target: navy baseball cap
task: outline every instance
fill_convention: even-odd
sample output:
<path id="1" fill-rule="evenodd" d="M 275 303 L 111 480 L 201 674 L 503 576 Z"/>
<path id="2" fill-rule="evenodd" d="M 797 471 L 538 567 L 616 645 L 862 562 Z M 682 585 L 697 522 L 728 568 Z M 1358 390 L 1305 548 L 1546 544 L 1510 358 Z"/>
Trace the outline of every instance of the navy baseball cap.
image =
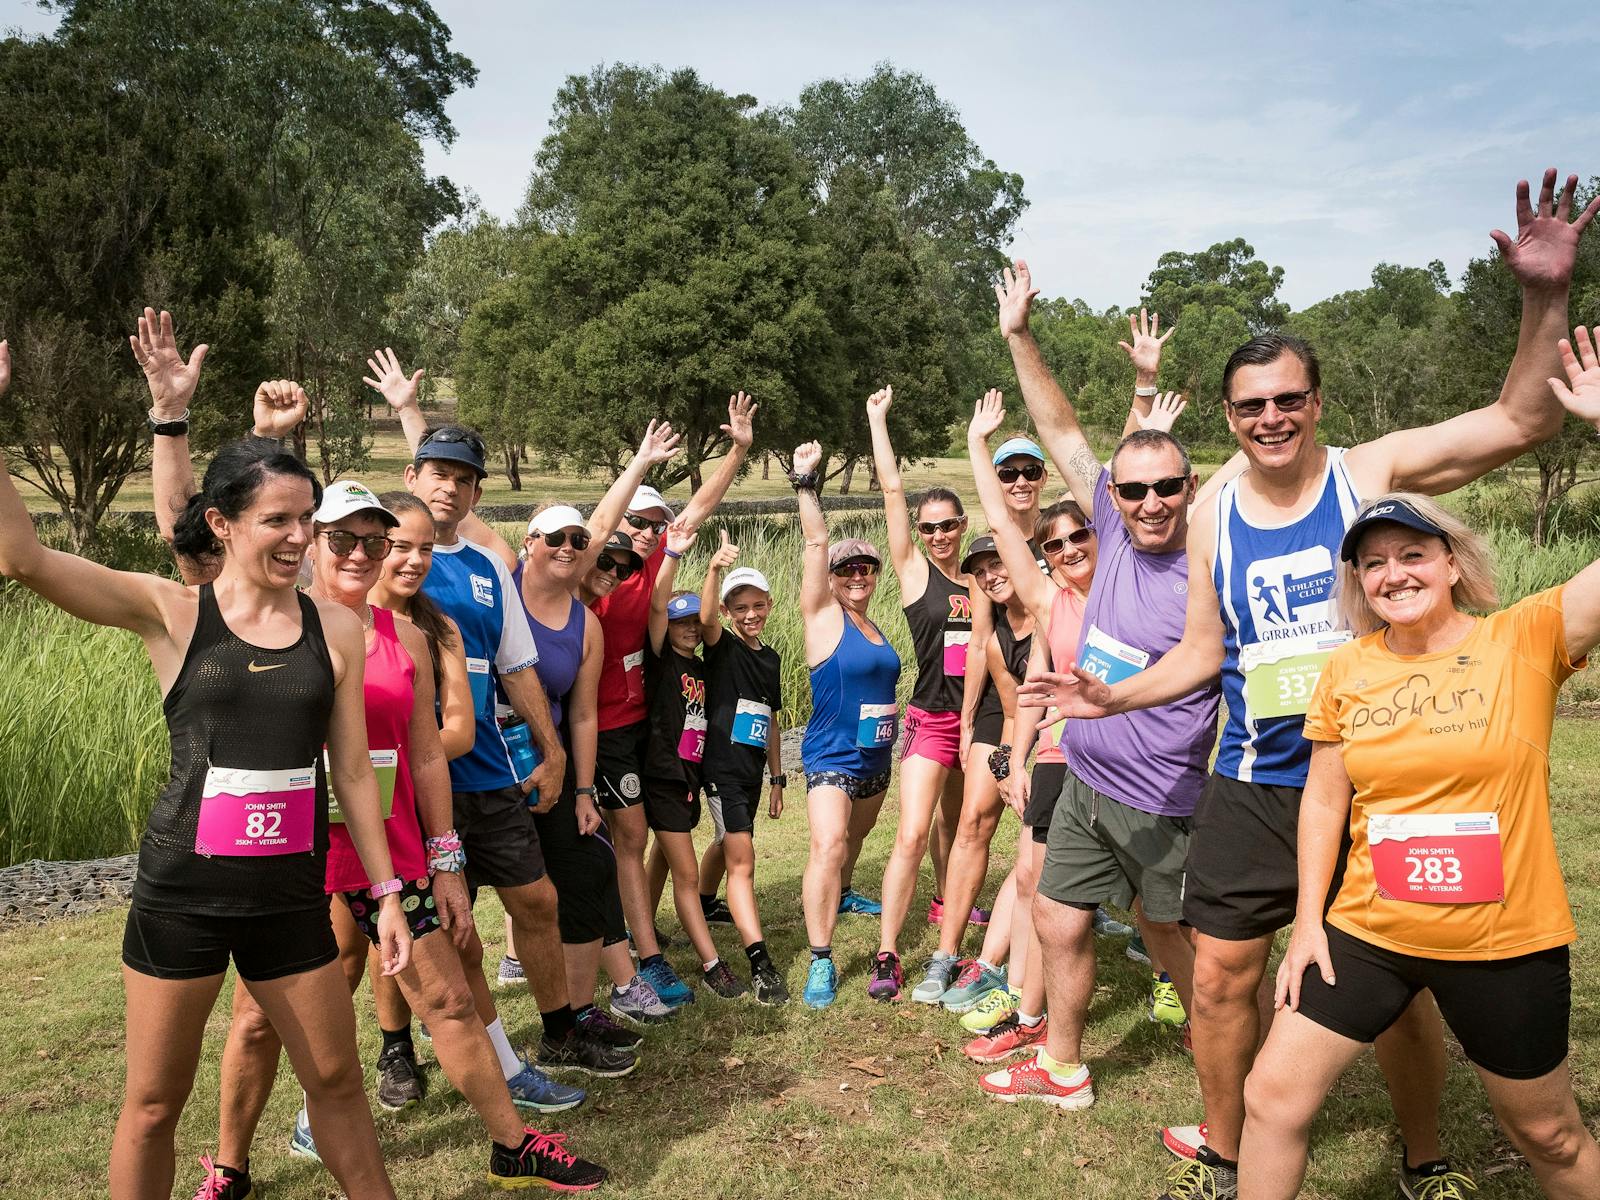
<path id="1" fill-rule="evenodd" d="M 430 460 L 458 462 L 471 467 L 477 474 L 480 480 L 488 475 L 485 465 L 485 449 L 483 439 L 476 431 L 462 425 L 445 425 L 429 433 L 418 447 L 414 460 L 415 465 Z"/>
<path id="2" fill-rule="evenodd" d="M 1364 534 L 1374 526 L 1384 523 L 1395 523 L 1442 539 L 1449 547 L 1449 538 L 1446 531 L 1407 502 L 1396 497 L 1381 497 L 1364 508 L 1347 531 L 1341 544 L 1340 555 L 1343 561 L 1354 563 L 1357 556 L 1358 545 Z"/>
<path id="3" fill-rule="evenodd" d="M 668 603 L 667 610 L 669 621 L 673 621 L 689 617 L 698 617 L 700 610 L 700 599 L 698 595 L 692 594 L 686 594 L 672 598 Z"/>

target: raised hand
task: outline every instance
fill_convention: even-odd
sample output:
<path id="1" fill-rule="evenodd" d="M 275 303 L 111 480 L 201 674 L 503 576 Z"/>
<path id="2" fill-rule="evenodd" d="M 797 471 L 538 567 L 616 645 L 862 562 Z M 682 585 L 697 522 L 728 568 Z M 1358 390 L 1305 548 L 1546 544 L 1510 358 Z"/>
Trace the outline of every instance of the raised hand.
<path id="1" fill-rule="evenodd" d="M 1599 195 L 1573 220 L 1569 220 L 1579 176 L 1569 176 L 1557 202 L 1555 198 L 1556 169 L 1549 168 L 1544 174 L 1537 212 L 1531 207 L 1528 181 L 1524 180 L 1517 184 L 1517 236 L 1515 241 L 1498 228 L 1490 233 L 1507 265 L 1522 287 L 1532 289 L 1560 289 L 1570 285 L 1580 234 L 1600 209 Z"/>
<path id="2" fill-rule="evenodd" d="M 1073 664 L 1066 673 L 1046 672 L 1031 674 L 1017 689 L 1019 705 L 1058 709 L 1056 713 L 1044 712 L 1039 721 L 1039 728 L 1045 729 L 1063 717 L 1085 719 L 1099 718 L 1110 714 L 1111 688 L 1096 676 Z"/>
<path id="3" fill-rule="evenodd" d="M 674 433 L 669 422 L 657 422 L 652 419 L 639 446 L 638 454 L 645 459 L 649 468 L 668 461 L 676 455 L 680 436 Z"/>
<path id="4" fill-rule="evenodd" d="M 1137 416 L 1140 429 L 1170 433 L 1178 418 L 1186 408 L 1188 402 L 1180 392 L 1165 392 L 1153 398 L 1150 413 Z"/>
<path id="5" fill-rule="evenodd" d="M 715 571 L 725 570 L 733 565 L 738 559 L 740 552 L 738 545 L 731 542 L 725 529 L 719 529 L 721 544 L 713 554 L 708 569 Z"/>
<path id="6" fill-rule="evenodd" d="M 730 398 L 728 406 L 729 421 L 720 427 L 722 432 L 728 435 L 734 444 L 748 450 L 753 442 L 753 418 L 758 406 L 746 393 L 740 391 Z"/>
<path id="7" fill-rule="evenodd" d="M 153 413 L 158 420 L 179 419 L 189 406 L 197 386 L 202 365 L 209 348 L 204 344 L 195 346 L 187 363 L 178 350 L 170 314 L 165 309 L 158 314 L 148 306 L 138 321 L 138 333 L 128 337 L 135 359 L 144 371 L 152 399 Z"/>
<path id="8" fill-rule="evenodd" d="M 1566 382 L 1552 376 L 1548 381 L 1558 401 L 1575 416 L 1595 424 L 1600 430 L 1600 355 L 1588 329 L 1578 325 L 1571 342 L 1563 338 L 1559 343 L 1563 365 L 1567 376 Z"/>
<path id="9" fill-rule="evenodd" d="M 407 378 L 393 349 L 387 348 L 381 351 L 376 351 L 368 358 L 368 366 L 373 376 L 362 378 L 365 384 L 380 392 L 391 408 L 397 413 L 417 406 L 418 385 L 425 372 L 420 368 Z"/>
<path id="10" fill-rule="evenodd" d="M 893 402 L 893 395 L 892 386 L 888 386 L 875 392 L 867 400 L 867 412 L 869 420 L 886 417 L 887 413 Z"/>
<path id="11" fill-rule="evenodd" d="M 1005 418 L 1002 392 L 991 388 L 977 403 L 969 425 L 969 441 L 976 441 L 984 443 L 999 429 Z"/>
<path id="12" fill-rule="evenodd" d="M 819 441 L 811 441 L 795 448 L 793 460 L 793 470 L 796 475 L 806 475 L 820 468 L 822 456 L 821 447 Z"/>
<path id="13" fill-rule="evenodd" d="M 1002 336 L 1010 338 L 1027 332 L 1031 300 L 1038 295 L 1038 289 L 1033 287 L 1030 270 L 1024 260 L 1018 259 L 1013 267 L 1003 269 L 1001 280 L 994 287 L 999 307 L 999 326 Z"/>
<path id="14" fill-rule="evenodd" d="M 1137 318 L 1129 314 L 1131 343 L 1119 341 L 1118 346 L 1127 353 L 1138 374 L 1153 379 L 1158 372 L 1164 344 L 1174 331 L 1176 326 L 1171 326 L 1165 334 L 1159 334 L 1159 312 L 1152 317 L 1142 306 Z"/>
<path id="15" fill-rule="evenodd" d="M 681 517 L 669 524 L 666 533 L 666 548 L 672 554 L 681 556 L 689 551 L 696 542 L 696 534 L 695 530 L 685 527 Z"/>
<path id="16" fill-rule="evenodd" d="M 253 401 L 253 433 L 259 437 L 281 440 L 291 435 L 305 418 L 308 406 L 308 399 L 303 389 L 291 381 L 265 381 L 258 386 Z"/>

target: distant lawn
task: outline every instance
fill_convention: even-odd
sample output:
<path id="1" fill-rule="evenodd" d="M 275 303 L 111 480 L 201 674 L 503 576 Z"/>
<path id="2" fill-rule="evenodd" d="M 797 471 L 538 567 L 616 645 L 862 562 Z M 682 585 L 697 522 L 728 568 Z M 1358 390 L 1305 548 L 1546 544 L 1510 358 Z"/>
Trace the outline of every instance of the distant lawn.
<path id="1" fill-rule="evenodd" d="M 781 823 L 760 823 L 758 884 L 774 953 L 798 1000 L 784 1011 L 702 997 L 684 1017 L 648 1035 L 646 1061 L 631 1079 L 594 1085 L 585 1108 L 544 1122 L 615 1172 L 603 1195 L 646 1198 L 903 1197 L 921 1200 L 965 1192 L 1014 1197 L 1146 1198 L 1157 1195 L 1171 1160 L 1155 1141 L 1158 1126 L 1200 1117 L 1193 1072 L 1177 1038 L 1144 1020 L 1144 979 L 1117 944 L 1101 944 L 1101 976 L 1087 1042 L 1100 1103 L 1081 1114 L 988 1101 L 974 1087 L 979 1072 L 958 1053 L 965 1037 L 951 1016 L 911 1004 L 877 1005 L 863 991 L 877 926 L 867 918 L 842 919 L 837 949 L 844 976 L 841 1003 L 819 1015 L 798 1004 L 804 971 L 798 884 L 807 842 L 803 798 L 797 795 Z M 122 1083 L 121 913 L 105 914 L 0 934 L 0 977 L 7 981 L 8 1003 L 0 1007 L 0 1196 L 66 1200 L 103 1194 L 106 1151 Z M 1573 1070 L 1591 1129 L 1600 1121 L 1600 981 L 1593 915 L 1600 907 L 1600 723 L 1565 719 L 1558 724 L 1554 757 L 1555 825 L 1584 940 L 1574 950 Z M 1390 1200 L 1396 1144 L 1381 1080 L 1369 1057 L 1347 1076 L 1319 1122 L 1306 1196 L 1332 1200 Z M 434 1069 L 428 1102 L 405 1118 L 378 1115 L 397 1191 L 411 1198 L 486 1197 L 484 1143 L 471 1113 Z M 1492 1122 L 1478 1082 L 1454 1047 L 1443 1115 L 1448 1149 L 1477 1176 L 1483 1197 L 1535 1197 L 1538 1190 Z M 268 1200 L 316 1200 L 335 1195 L 330 1175 L 287 1154 L 285 1142 L 300 1095 L 284 1070 L 252 1161 Z M 190 1195 L 199 1154 L 214 1148 L 218 1059 L 227 1021 L 226 988 L 212 1023 L 194 1098 L 180 1128 L 178 1193 Z M 863 856 L 857 884 L 875 894 L 894 828 L 891 804 Z M 936 943 L 923 918 L 931 886 L 925 870 L 905 949 L 910 967 Z M 536 1010 L 525 992 L 503 999 L 506 1023 L 519 1043 L 535 1036 Z M 1009 817 L 1001 827 L 987 896 L 1002 875 L 1017 830 Z M 363 1054 L 370 1064 L 378 1044 L 366 990 L 361 995 Z M 490 900 L 478 914 L 488 941 L 501 940 L 500 909 Z M 718 943 L 742 963 L 732 930 L 718 929 Z M 672 954 L 687 972 L 690 954 Z"/>

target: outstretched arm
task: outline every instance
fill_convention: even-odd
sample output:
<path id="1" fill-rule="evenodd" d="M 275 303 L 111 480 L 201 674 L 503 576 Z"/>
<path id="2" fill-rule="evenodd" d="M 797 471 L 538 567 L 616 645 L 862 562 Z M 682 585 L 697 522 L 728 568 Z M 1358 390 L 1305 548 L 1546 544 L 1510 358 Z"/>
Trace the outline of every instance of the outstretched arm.
<path id="1" fill-rule="evenodd" d="M 988 440 L 1004 421 L 1005 415 L 1000 391 L 992 389 L 977 404 L 968 431 L 969 458 L 983 512 L 1014 589 L 1037 621 L 1047 622 L 1058 586 L 1038 569 L 1032 551 L 1007 512 L 1003 489 L 989 454 Z"/>
<path id="2" fill-rule="evenodd" d="M 418 403 L 418 386 L 426 371 L 420 368 L 407 377 L 391 347 L 380 351 L 374 351 L 367 361 L 372 375 L 363 378 L 363 383 L 380 392 L 391 409 L 400 420 L 410 455 L 414 458 L 418 448 L 427 431 L 427 423 Z"/>
<path id="3" fill-rule="evenodd" d="M 129 337 L 134 356 L 145 374 L 152 401 L 150 419 L 156 422 L 187 421 L 208 346 L 204 344 L 195 346 L 187 363 L 178 350 L 170 313 L 146 308 L 137 323 L 137 334 Z M 171 545 L 178 514 L 197 491 L 187 433 L 155 436 L 152 449 L 153 505 L 160 537 Z"/>
<path id="4" fill-rule="evenodd" d="M 808 665 L 815 666 L 824 660 L 837 644 L 843 632 L 844 612 L 833 598 L 829 583 L 828 530 L 816 488 L 822 464 L 821 444 L 813 441 L 797 447 L 793 459 L 799 515 L 804 541 L 800 604 L 804 625 L 804 643 Z"/>
<path id="5" fill-rule="evenodd" d="M 1548 384 L 1558 401 L 1575 416 L 1592 424 L 1600 431 L 1600 355 L 1589 330 L 1580 326 L 1574 332 L 1572 341 L 1560 340 L 1559 349 L 1566 379 L 1550 378 Z M 1568 656 L 1574 663 L 1600 644 L 1600 561 L 1583 569 L 1564 586 L 1562 600 Z"/>
<path id="6" fill-rule="evenodd" d="M 1129 314 L 1130 342 L 1118 342 L 1119 347 L 1127 353 L 1135 368 L 1135 392 L 1129 415 L 1122 432 L 1123 438 L 1139 429 L 1156 427 L 1168 432 L 1182 408 L 1181 402 L 1166 424 L 1150 425 L 1147 420 L 1159 405 L 1155 396 L 1138 394 L 1140 389 L 1151 389 L 1156 387 L 1162 350 L 1166 341 L 1176 329 L 1172 325 L 1164 335 L 1159 333 L 1160 318 L 1159 313 L 1151 317 L 1146 308 L 1141 307 L 1137 318 Z M 1161 397 L 1160 401 L 1165 402 L 1168 397 Z"/>
<path id="7" fill-rule="evenodd" d="M 686 535 L 681 524 L 675 522 L 667 531 L 665 557 L 652 590 L 647 630 L 653 652 L 658 656 L 663 652 L 669 623 L 668 606 L 672 596 L 681 558 L 693 545 L 695 538 L 692 533 Z"/>
<path id="8" fill-rule="evenodd" d="M 903 600 L 908 603 L 917 600 L 926 589 L 928 562 L 917 549 L 913 536 L 902 479 L 888 429 L 887 418 L 893 399 L 892 385 L 876 392 L 868 398 L 866 408 L 873 452 L 874 468 L 882 492 L 890 557 L 898 577 Z"/>
<path id="9" fill-rule="evenodd" d="M 720 547 L 713 555 L 708 565 L 702 587 L 699 619 L 703 643 L 707 646 L 715 645 L 723 635 L 724 631 L 719 615 L 721 575 L 723 571 L 733 566 L 737 560 L 740 552 L 738 546 L 729 540 L 726 529 L 720 529 Z"/>
<path id="10" fill-rule="evenodd" d="M 592 536 L 590 547 L 579 555 L 575 579 L 589 570 L 602 551 L 606 541 L 619 526 L 636 491 L 652 468 L 671 460 L 675 456 L 680 438 L 672 429 L 670 423 L 651 420 L 638 449 L 623 472 L 607 491 L 590 515 L 587 527 Z M 680 514 L 677 524 L 692 536 L 695 529 L 684 522 L 684 514 Z"/>
<path id="11" fill-rule="evenodd" d="M 728 408 L 729 420 L 720 429 L 730 437 L 731 448 L 714 473 L 690 499 L 680 516 L 690 531 L 696 530 L 715 510 L 725 496 L 744 463 L 753 440 L 753 417 L 759 406 L 742 390 L 730 398 Z"/>

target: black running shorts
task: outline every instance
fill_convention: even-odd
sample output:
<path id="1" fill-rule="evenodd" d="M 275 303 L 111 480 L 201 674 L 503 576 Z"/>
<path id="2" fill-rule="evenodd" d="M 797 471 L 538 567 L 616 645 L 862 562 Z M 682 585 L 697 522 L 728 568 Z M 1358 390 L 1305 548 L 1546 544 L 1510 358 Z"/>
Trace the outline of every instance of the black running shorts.
<path id="1" fill-rule="evenodd" d="M 640 721 L 627 726 L 598 732 L 594 782 L 597 789 L 599 806 L 607 811 L 639 805 L 643 800 L 642 770 L 649 730 L 647 721 Z"/>
<path id="2" fill-rule="evenodd" d="M 701 818 L 701 802 L 698 793 L 690 790 L 684 781 L 647 776 L 643 782 L 643 795 L 646 819 L 650 829 L 661 832 L 692 833 Z"/>
<path id="3" fill-rule="evenodd" d="M 546 862 L 526 797 L 517 786 L 486 792 L 456 792 L 453 796 L 454 821 L 466 858 L 465 876 L 470 888 L 523 886 L 535 882 L 546 874 Z"/>
<path id="4" fill-rule="evenodd" d="M 1194 813 L 1182 894 L 1182 919 L 1207 936 L 1240 942 L 1270 935 L 1294 922 L 1298 894 L 1297 825 L 1301 788 L 1241 782 L 1214 772 L 1207 781 Z"/>
<path id="5" fill-rule="evenodd" d="M 1046 844 L 1052 816 L 1067 778 L 1068 768 L 1064 762 L 1035 762 L 1030 779 L 1029 797 L 1022 816 L 1022 824 L 1030 829 L 1033 841 L 1041 845 Z"/>
<path id="6" fill-rule="evenodd" d="M 242 917 L 231 917 L 149 910 L 136 903 L 129 910 L 123 941 L 123 962 L 135 972 L 161 979 L 182 980 L 203 978 L 223 974 L 232 958 L 241 978 L 260 983 L 314 970 L 337 959 L 338 951 L 327 904 L 294 912 Z"/>

